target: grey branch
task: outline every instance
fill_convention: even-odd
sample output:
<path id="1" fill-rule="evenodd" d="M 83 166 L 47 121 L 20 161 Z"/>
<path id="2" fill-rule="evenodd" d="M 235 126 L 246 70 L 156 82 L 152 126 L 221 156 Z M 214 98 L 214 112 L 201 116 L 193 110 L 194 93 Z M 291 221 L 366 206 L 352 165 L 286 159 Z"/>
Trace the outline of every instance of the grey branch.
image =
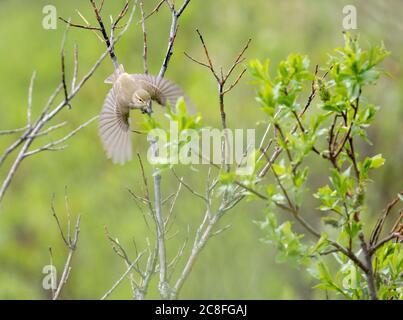
<path id="1" fill-rule="evenodd" d="M 57 146 L 65 142 L 91 123 L 95 120 L 100 116 L 95 116 L 89 120 L 78 127 L 62 138 L 55 141 L 47 144 L 41 147 L 28 152 L 23 156 L 27 157 L 47 150 L 50 151 L 59 150 Z M 63 149 L 66 147 L 60 147 Z M 59 127 L 61 126 L 60 124 Z"/>
<path id="2" fill-rule="evenodd" d="M 35 135 L 35 137 L 45 136 L 54 131 L 60 128 L 65 126 L 67 123 L 67 121 L 65 121 L 56 125 L 54 125 L 43 131 Z"/>
<path id="3" fill-rule="evenodd" d="M 27 125 L 26 127 L 20 128 L 15 129 L 5 130 L 0 131 L 0 135 L 9 135 L 21 132 L 26 130 L 27 129 Z"/>
<path id="4" fill-rule="evenodd" d="M 141 16 L 142 16 L 141 22 L 143 34 L 143 57 L 144 73 L 147 74 L 148 74 L 148 65 L 147 56 L 148 50 L 147 39 L 147 35 L 145 25 L 145 15 L 143 5 L 143 1 L 140 1 Z"/>
<path id="5" fill-rule="evenodd" d="M 128 267 L 127 269 L 122 275 L 114 284 L 101 298 L 101 300 L 104 300 L 110 296 L 113 292 L 120 284 L 131 271 L 133 267 L 137 264 L 138 260 L 143 256 L 144 252 L 141 252 L 137 257 Z"/>
<path id="6" fill-rule="evenodd" d="M 165 229 L 165 224 L 162 209 L 161 180 L 161 176 L 156 168 L 153 173 L 154 199 L 154 206 L 155 220 L 157 232 L 157 244 L 159 264 L 159 276 L 160 274 L 159 288 L 160 294 L 162 298 L 168 298 L 170 294 L 170 289 L 168 284 L 165 239 L 166 234 Z M 173 46 L 176 38 L 178 27 L 178 19 L 191 0 L 186 0 L 183 4 L 179 11 L 175 11 L 174 5 L 167 1 L 166 2 L 171 11 L 171 25 L 166 54 L 159 72 L 159 77 L 164 77 L 172 55 Z M 152 152 L 156 152 L 157 148 L 155 138 L 149 136 L 150 147 Z M 152 109 L 151 104 L 147 107 L 147 112 L 151 117 Z M 144 14 L 142 20 L 144 27 Z M 145 42 L 143 47 L 147 47 Z M 146 36 L 143 40 L 146 41 Z"/>
<path id="7" fill-rule="evenodd" d="M 67 281 L 70 273 L 73 255 L 77 247 L 79 233 L 80 231 L 80 216 L 79 214 L 76 221 L 74 237 L 71 237 L 70 227 L 71 223 L 71 218 L 70 209 L 68 204 L 68 200 L 67 189 L 66 191 L 65 199 L 66 204 L 68 231 L 66 236 L 63 230 L 55 209 L 54 206 L 54 199 L 52 199 L 51 207 L 53 215 L 55 219 L 60 233 L 63 240 L 69 251 L 63 270 L 62 275 L 57 286 L 56 290 L 54 291 L 52 299 L 56 301 L 59 297 L 63 288 Z"/>
<path id="8" fill-rule="evenodd" d="M 27 118 L 27 127 L 30 128 L 31 126 L 31 121 L 32 115 L 31 117 L 32 111 L 32 99 L 34 82 L 36 77 L 36 71 L 34 71 L 32 75 L 29 87 L 28 98 Z"/>

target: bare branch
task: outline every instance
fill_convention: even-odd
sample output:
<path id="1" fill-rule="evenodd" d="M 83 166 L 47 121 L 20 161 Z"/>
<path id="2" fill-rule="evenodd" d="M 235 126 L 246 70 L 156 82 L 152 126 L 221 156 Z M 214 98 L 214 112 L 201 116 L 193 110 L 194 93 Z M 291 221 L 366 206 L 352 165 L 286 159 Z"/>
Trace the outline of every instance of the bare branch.
<path id="1" fill-rule="evenodd" d="M 26 130 L 27 129 L 27 125 L 26 127 L 20 128 L 15 129 L 5 130 L 0 131 L 0 135 L 9 135 L 21 132 Z"/>
<path id="2" fill-rule="evenodd" d="M 159 73 L 159 77 L 164 77 L 166 71 L 170 60 L 173 53 L 172 52 L 173 47 L 175 39 L 176 39 L 177 31 L 178 31 L 177 18 L 175 14 L 173 14 L 172 21 L 171 29 L 169 37 L 168 45 L 166 54 L 162 65 Z"/>
<path id="3" fill-rule="evenodd" d="M 147 35 L 145 27 L 145 17 L 143 5 L 143 1 L 140 1 L 140 5 L 142 20 L 141 20 L 143 35 L 143 57 L 144 73 L 147 74 L 148 74 L 148 70 L 147 53 L 148 49 L 147 42 Z M 161 5 L 163 2 L 162 0 Z"/>
<path id="4" fill-rule="evenodd" d="M 215 70 L 207 47 L 205 43 L 204 39 L 202 35 L 198 29 L 196 29 L 196 31 L 199 37 L 203 47 L 208 63 L 209 68 L 216 80 L 220 83 L 220 79 Z M 200 62 L 199 64 L 201 64 Z"/>
<path id="5" fill-rule="evenodd" d="M 154 197 L 154 206 L 153 210 L 155 218 L 157 233 L 157 251 L 159 263 L 159 290 L 162 298 L 168 298 L 170 289 L 167 279 L 167 266 L 166 255 L 165 238 L 166 234 L 165 229 L 165 220 L 163 216 L 162 209 L 161 182 L 161 176 L 158 171 L 158 169 L 154 169 L 153 175 Z M 190 1 L 185 1 L 180 11 L 179 15 L 175 12 L 173 4 L 167 1 L 168 6 L 170 7 L 172 11 L 170 32 L 168 41 L 167 50 L 160 69 L 159 77 L 163 78 L 165 74 L 171 58 L 173 46 L 175 41 L 178 29 L 178 19 Z M 147 287 L 150 280 L 151 275 L 155 268 L 156 261 L 151 260 L 149 266 L 153 266 L 153 270 L 148 270 L 148 278 L 143 282 L 145 282 L 144 286 Z M 156 145 L 156 139 L 153 137 L 149 137 L 150 147 L 153 153 L 156 153 L 157 148 Z M 151 117 L 152 109 L 151 103 L 149 104 L 146 111 Z M 144 288 L 139 291 L 139 298 L 143 297 L 144 292 Z M 157 255 L 150 255 L 150 258 L 156 259 Z M 145 18 L 143 16 L 142 21 L 144 22 Z"/>
<path id="6" fill-rule="evenodd" d="M 86 24 L 86 26 L 91 27 L 89 30 L 91 30 L 95 35 L 101 43 L 104 43 L 104 41 L 102 37 L 95 31 L 97 30 L 93 30 L 91 25 L 90 24 L 80 11 L 76 9 L 76 12 L 80 17 Z"/>
<path id="7" fill-rule="evenodd" d="M 67 106 L 70 108 L 68 91 L 66 82 L 65 65 L 65 45 L 67 34 L 69 29 L 69 25 L 67 25 L 65 32 L 63 36 L 61 48 L 61 54 L 60 52 L 61 60 L 61 70 L 62 82 L 64 93 L 64 100 Z"/>
<path id="8" fill-rule="evenodd" d="M 72 80 L 71 85 L 72 90 L 76 89 L 75 88 L 78 76 L 79 61 L 78 52 L 78 46 L 76 43 L 74 46 L 74 67 Z"/>
<path id="9" fill-rule="evenodd" d="M 216 236 L 217 236 L 225 231 L 230 228 L 231 228 L 232 225 L 230 224 L 226 225 L 225 227 L 221 228 L 220 229 L 216 231 L 211 234 L 211 237 Z"/>
<path id="10" fill-rule="evenodd" d="M 375 246 L 378 241 L 379 237 L 381 233 L 385 222 L 387 218 L 396 204 L 399 202 L 399 195 L 401 196 L 403 195 L 403 191 L 401 192 L 400 192 L 398 196 L 397 196 L 388 204 L 384 210 L 383 209 L 382 215 L 378 220 L 372 232 L 370 239 L 370 246 Z"/>
<path id="11" fill-rule="evenodd" d="M 165 229 L 167 233 L 168 222 L 169 223 L 174 211 L 174 207 L 178 198 L 179 194 L 181 190 L 182 184 L 180 183 L 179 182 L 177 190 L 171 203 L 171 205 L 167 216 L 164 222 L 165 226 Z"/>
<path id="12" fill-rule="evenodd" d="M 49 99 L 42 112 L 39 118 L 40 120 L 44 118 L 47 112 L 50 110 L 54 103 L 57 97 L 63 88 L 63 84 L 61 83 L 59 83 L 59 84 L 49 98 Z"/>
<path id="13" fill-rule="evenodd" d="M 101 300 L 104 300 L 110 296 L 113 292 L 120 284 L 131 271 L 133 267 L 137 264 L 138 260 L 143 256 L 144 252 L 141 252 L 137 257 L 129 266 L 127 269 L 122 275 L 114 284 L 101 298 Z"/>
<path id="14" fill-rule="evenodd" d="M 112 34 L 117 27 L 120 21 L 124 18 L 128 11 L 129 6 L 129 2 L 127 0 L 124 6 L 118 15 L 116 19 L 112 22 L 111 33 Z M 111 37 L 112 39 L 113 41 L 113 37 Z"/>
<path id="15" fill-rule="evenodd" d="M 168 278 L 168 279 L 172 279 L 171 278 L 174 273 L 179 261 L 183 257 L 185 248 L 186 248 L 189 241 L 189 238 L 190 228 L 188 225 L 187 235 L 183 244 L 179 250 L 177 254 L 168 265 L 168 269 L 171 269 L 171 273 Z"/>
<path id="16" fill-rule="evenodd" d="M 174 169 L 171 170 L 174 175 L 179 182 L 181 184 L 192 193 L 192 194 L 206 202 L 208 202 L 208 199 L 206 197 L 199 193 L 194 190 L 189 184 L 185 183 L 183 178 L 179 178 Z"/>
<path id="17" fill-rule="evenodd" d="M 161 0 L 157 5 L 148 15 L 143 18 L 145 19 L 141 19 L 144 21 L 148 19 L 150 17 L 155 13 L 159 11 L 160 7 L 164 4 L 165 0 Z"/>
<path id="18" fill-rule="evenodd" d="M 104 40 L 107 47 L 108 47 L 110 56 L 114 65 L 115 69 L 119 69 L 119 64 L 117 60 L 117 58 L 114 51 L 114 44 L 110 39 L 106 31 L 106 29 L 103 20 L 97 7 L 95 3 L 95 0 L 90 0 L 91 3 L 97 20 Z M 125 6 L 125 8 L 127 4 L 126 2 Z M 114 29 L 113 27 L 112 30 Z"/>
<path id="19" fill-rule="evenodd" d="M 47 144 L 44 146 L 25 153 L 23 157 L 28 157 L 43 151 L 50 151 L 59 150 L 56 146 L 65 142 L 76 134 L 95 120 L 100 116 L 95 116 L 83 124 L 78 127 L 62 138 L 55 141 Z"/>
<path id="20" fill-rule="evenodd" d="M 68 254 L 59 283 L 53 295 L 53 300 L 57 300 L 59 297 L 63 288 L 67 281 L 70 273 L 73 255 L 77 247 L 79 233 L 80 231 L 80 216 L 79 214 L 76 221 L 74 237 L 71 239 L 70 230 L 71 216 L 69 207 L 68 202 L 67 189 L 65 197 L 68 223 L 68 233 L 67 238 L 63 231 L 59 220 L 57 216 L 56 211 L 54 207 L 54 195 L 52 199 L 51 208 L 52 212 L 57 224 L 60 233 L 63 240 L 65 244 L 69 250 Z"/>
<path id="21" fill-rule="evenodd" d="M 60 20 L 64 22 L 68 25 L 72 27 L 80 28 L 90 30 L 102 31 L 101 30 L 99 27 L 95 27 L 88 25 L 83 25 L 72 23 L 68 20 L 63 19 L 65 18 L 59 17 Z"/>
<path id="22" fill-rule="evenodd" d="M 32 75 L 29 87 L 28 97 L 27 120 L 27 127 L 30 128 L 31 128 L 32 109 L 32 103 L 33 87 L 36 76 L 36 71 L 34 71 Z"/>
<path id="23" fill-rule="evenodd" d="M 57 215 L 56 212 L 54 205 L 54 201 L 55 195 L 53 194 L 51 205 L 51 209 L 53 214 L 53 216 L 56 221 L 59 231 L 64 242 L 66 246 L 69 246 L 69 243 L 66 237 L 65 236 L 59 220 Z"/>
<path id="24" fill-rule="evenodd" d="M 247 69 L 245 68 L 244 68 L 233 83 L 225 90 L 224 90 L 223 94 L 225 94 L 229 92 L 238 84 L 242 77 L 245 73 Z"/>
<path id="25" fill-rule="evenodd" d="M 188 54 L 189 53 L 184 52 L 185 56 L 194 62 L 200 65 L 209 69 L 211 68 L 211 66 L 198 60 L 197 60 Z"/>
<path id="26" fill-rule="evenodd" d="M 383 239 L 381 240 L 374 246 L 369 249 L 369 254 L 372 255 L 385 244 L 395 238 L 400 239 L 403 235 L 402 233 L 401 233 L 395 232 L 397 233 L 392 233 Z"/>
<path id="27" fill-rule="evenodd" d="M 50 127 L 45 130 L 38 133 L 34 136 L 30 135 L 29 137 L 38 137 L 45 136 L 54 131 L 60 128 L 65 126 L 67 123 L 67 121 L 65 121 L 56 125 L 54 125 Z"/>
<path id="28" fill-rule="evenodd" d="M 248 39 L 247 43 L 246 44 L 240 52 L 236 58 L 233 64 L 225 76 L 226 77 L 222 77 L 224 83 L 225 82 L 226 82 L 236 67 L 238 65 L 244 61 L 244 60 L 243 56 L 246 51 L 248 48 L 252 40 L 253 39 Z"/>
<path id="29" fill-rule="evenodd" d="M 180 16 L 186 8 L 188 5 L 190 1 L 191 0 L 185 0 L 183 4 L 180 9 L 176 12 L 177 17 L 179 18 Z"/>
<path id="30" fill-rule="evenodd" d="M 189 59 L 198 64 L 209 69 L 215 78 L 218 85 L 218 89 L 219 107 L 222 125 L 223 129 L 227 128 L 226 116 L 224 104 L 224 99 L 225 95 L 235 87 L 239 82 L 246 70 L 241 71 L 236 80 L 231 84 L 229 88 L 225 89 L 225 85 L 229 77 L 235 69 L 243 60 L 243 56 L 245 52 L 248 48 L 251 41 L 250 38 L 236 58 L 234 62 L 225 76 L 222 68 L 220 68 L 220 73 L 218 73 L 214 67 L 213 63 L 203 37 L 200 31 L 197 28 L 196 31 L 202 44 L 207 61 L 207 63 L 202 62 L 192 57 L 186 53 L 185 54 Z M 228 138 L 226 131 L 225 132 L 224 140 L 222 144 L 222 158 L 225 159 L 226 152 L 226 147 L 229 143 Z M 227 164 L 226 169 L 227 173 L 230 169 L 230 166 Z"/>

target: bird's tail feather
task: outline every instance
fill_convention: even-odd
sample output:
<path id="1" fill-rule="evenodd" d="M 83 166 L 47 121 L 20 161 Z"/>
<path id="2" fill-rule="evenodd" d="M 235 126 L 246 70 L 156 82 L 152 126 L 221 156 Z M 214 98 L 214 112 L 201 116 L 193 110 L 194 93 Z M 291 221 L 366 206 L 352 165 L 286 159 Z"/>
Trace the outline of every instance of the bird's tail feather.
<path id="1" fill-rule="evenodd" d="M 113 84 L 120 74 L 124 72 L 124 68 L 122 64 L 119 67 L 119 69 L 117 69 L 109 76 L 104 80 L 104 83 L 109 84 Z"/>

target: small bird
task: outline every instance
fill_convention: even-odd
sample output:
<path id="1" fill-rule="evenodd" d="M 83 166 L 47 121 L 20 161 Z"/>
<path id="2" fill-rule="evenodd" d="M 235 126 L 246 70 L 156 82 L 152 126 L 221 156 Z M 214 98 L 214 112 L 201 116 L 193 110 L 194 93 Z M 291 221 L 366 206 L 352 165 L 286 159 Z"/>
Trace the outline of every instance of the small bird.
<path id="1" fill-rule="evenodd" d="M 129 115 L 131 110 L 135 109 L 144 110 L 152 100 L 165 107 L 168 103 L 174 107 L 179 97 L 183 97 L 187 100 L 185 94 L 177 85 L 170 81 L 161 77 L 144 74 L 127 74 L 121 65 L 112 75 L 105 80 L 105 83 L 111 83 L 112 87 L 105 99 L 99 120 L 99 134 L 108 158 L 111 158 L 113 163 L 123 164 L 132 159 L 132 151 L 130 121 Z"/>

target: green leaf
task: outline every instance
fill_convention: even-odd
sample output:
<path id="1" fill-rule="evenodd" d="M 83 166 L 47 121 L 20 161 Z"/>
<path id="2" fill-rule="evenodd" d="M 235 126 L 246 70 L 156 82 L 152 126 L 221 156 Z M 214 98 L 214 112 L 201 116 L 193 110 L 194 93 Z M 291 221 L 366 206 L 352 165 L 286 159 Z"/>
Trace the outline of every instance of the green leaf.
<path id="1" fill-rule="evenodd" d="M 254 59 L 249 62 L 249 68 L 248 68 L 251 75 L 259 80 L 264 81 L 268 81 L 269 79 L 269 69 L 270 61 L 271 60 L 267 59 L 262 64 L 258 59 Z"/>
<path id="2" fill-rule="evenodd" d="M 384 165 L 385 161 L 385 160 L 382 156 L 382 154 L 377 154 L 371 158 L 371 163 L 370 168 L 373 169 L 378 168 Z"/>
<path id="3" fill-rule="evenodd" d="M 324 224 L 331 226 L 335 228 L 338 228 L 340 226 L 339 219 L 332 217 L 328 216 L 330 217 L 323 217 L 322 220 Z"/>
<path id="4" fill-rule="evenodd" d="M 328 245 L 329 243 L 328 238 L 328 234 L 326 233 L 322 233 L 320 238 L 315 245 L 311 248 L 310 249 L 310 254 L 319 253 L 323 251 Z"/>
<path id="5" fill-rule="evenodd" d="M 285 174 L 286 173 L 286 169 L 283 165 L 279 164 L 274 164 L 273 162 L 272 167 L 274 171 L 279 177 Z"/>

